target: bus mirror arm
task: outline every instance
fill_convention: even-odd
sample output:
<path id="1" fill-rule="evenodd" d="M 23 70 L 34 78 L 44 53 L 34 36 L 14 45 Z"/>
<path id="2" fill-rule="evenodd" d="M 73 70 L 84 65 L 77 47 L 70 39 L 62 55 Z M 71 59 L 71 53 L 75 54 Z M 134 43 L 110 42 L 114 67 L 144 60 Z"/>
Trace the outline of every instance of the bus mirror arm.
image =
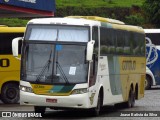
<path id="1" fill-rule="evenodd" d="M 24 39 L 21 37 L 16 37 L 18 38 L 14 38 L 12 41 L 12 51 L 13 55 L 15 58 L 20 60 L 21 58 L 18 57 L 18 52 L 19 44 L 18 44 L 20 40 Z"/>
<path id="2" fill-rule="evenodd" d="M 86 60 L 88 61 L 92 61 L 93 52 L 94 46 L 95 41 L 94 40 L 90 40 L 92 41 L 89 41 L 87 45 L 87 49 Z"/>

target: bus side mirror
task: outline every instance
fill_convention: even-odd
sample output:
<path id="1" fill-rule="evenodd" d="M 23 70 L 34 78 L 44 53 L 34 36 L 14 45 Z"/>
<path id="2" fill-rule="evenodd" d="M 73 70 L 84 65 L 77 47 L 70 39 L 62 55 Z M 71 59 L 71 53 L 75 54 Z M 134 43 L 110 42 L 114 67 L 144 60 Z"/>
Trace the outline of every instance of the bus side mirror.
<path id="1" fill-rule="evenodd" d="M 87 49 L 86 60 L 88 61 L 92 61 L 93 52 L 94 46 L 95 41 L 94 40 L 90 40 L 92 41 L 89 41 L 87 45 Z"/>
<path id="2" fill-rule="evenodd" d="M 12 41 L 12 52 L 14 57 L 20 60 L 20 58 L 18 56 L 18 52 L 19 44 L 18 44 L 20 40 L 24 39 L 21 37 L 16 37 L 18 38 L 14 38 Z"/>

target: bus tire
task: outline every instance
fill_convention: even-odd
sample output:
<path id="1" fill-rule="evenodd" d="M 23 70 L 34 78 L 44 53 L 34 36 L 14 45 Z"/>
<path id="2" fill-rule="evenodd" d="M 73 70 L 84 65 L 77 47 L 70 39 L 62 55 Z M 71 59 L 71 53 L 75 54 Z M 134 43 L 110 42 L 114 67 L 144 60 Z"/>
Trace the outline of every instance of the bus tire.
<path id="1" fill-rule="evenodd" d="M 4 102 L 2 103 L 9 104 L 18 103 L 19 99 L 19 84 L 15 83 L 7 83 L 2 87 L 1 96 L 1 100 Z"/>
<path id="2" fill-rule="evenodd" d="M 34 109 L 35 113 L 41 113 L 42 116 L 44 116 L 46 108 L 47 107 L 39 106 L 34 106 Z"/>
<path id="3" fill-rule="evenodd" d="M 145 84 L 145 89 L 147 90 L 151 89 L 151 81 L 149 77 L 147 76 L 146 75 Z"/>
<path id="4" fill-rule="evenodd" d="M 97 116 L 100 114 L 101 106 L 102 108 L 102 102 L 101 104 L 102 100 L 100 93 L 98 96 L 97 105 L 93 110 L 94 115 Z"/>
<path id="5" fill-rule="evenodd" d="M 124 103 L 127 108 L 129 108 L 134 107 L 135 103 L 135 95 L 133 89 L 131 89 L 129 93 L 128 101 Z"/>

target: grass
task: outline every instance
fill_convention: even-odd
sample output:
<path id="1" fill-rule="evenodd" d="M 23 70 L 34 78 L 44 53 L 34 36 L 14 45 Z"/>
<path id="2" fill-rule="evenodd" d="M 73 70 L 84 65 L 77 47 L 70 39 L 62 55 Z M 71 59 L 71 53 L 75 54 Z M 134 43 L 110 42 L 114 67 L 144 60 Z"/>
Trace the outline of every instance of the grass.
<path id="1" fill-rule="evenodd" d="M 79 7 L 131 7 L 133 5 L 141 6 L 145 0 L 56 0 L 56 6 L 59 7 L 71 6 L 76 7 L 76 6 Z"/>
<path id="2" fill-rule="evenodd" d="M 26 26 L 26 25 L 28 21 L 28 20 L 21 19 L 15 18 L 0 18 L 0 25 L 6 25 L 12 27 L 16 27 L 14 26 L 18 27 L 22 26 Z"/>

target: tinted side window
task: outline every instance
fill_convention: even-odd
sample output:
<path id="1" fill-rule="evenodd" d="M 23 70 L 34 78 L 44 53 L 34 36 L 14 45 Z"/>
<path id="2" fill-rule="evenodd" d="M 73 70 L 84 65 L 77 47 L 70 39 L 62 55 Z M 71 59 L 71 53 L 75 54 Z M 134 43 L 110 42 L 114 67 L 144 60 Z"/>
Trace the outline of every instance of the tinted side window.
<path id="1" fill-rule="evenodd" d="M 0 33 L 0 54 L 12 54 L 12 40 L 17 37 L 23 37 L 23 34 L 25 33 Z M 20 54 L 21 48 L 21 44 L 20 42 L 19 50 L 19 54 Z"/>
<path id="2" fill-rule="evenodd" d="M 100 47 L 101 52 L 100 50 L 101 55 L 110 54 L 116 53 L 115 52 L 115 41 L 116 37 L 113 29 L 105 28 L 101 27 L 100 30 L 100 39 L 101 49 Z"/>
<path id="3" fill-rule="evenodd" d="M 124 31 L 116 30 L 116 54 L 123 54 L 124 52 L 124 41 L 125 43 L 124 39 L 125 41 L 124 37 L 125 35 Z"/>
<path id="4" fill-rule="evenodd" d="M 96 81 L 97 72 L 98 66 L 98 27 L 96 26 L 94 26 L 92 30 L 92 39 L 95 40 L 94 50 L 93 61 L 90 65 L 90 75 L 89 82 L 89 86 L 91 86 L 95 85 Z"/>
<path id="5" fill-rule="evenodd" d="M 101 55 L 109 54 L 124 55 L 129 55 L 140 56 L 145 55 L 145 38 L 144 34 L 140 33 L 132 32 L 131 31 L 117 30 L 107 28 L 103 28 L 103 26 L 100 30 L 100 42 L 101 46 L 100 47 L 100 51 Z"/>
<path id="6" fill-rule="evenodd" d="M 145 35 L 143 34 L 139 34 L 139 39 L 140 51 L 140 55 L 145 56 L 145 48 L 146 50 L 145 41 Z"/>
<path id="7" fill-rule="evenodd" d="M 130 36 L 130 32 L 125 31 L 127 32 L 123 33 L 125 34 L 124 39 L 124 54 L 126 55 L 130 55 L 131 53 L 131 45 L 130 47 L 131 43 Z"/>
<path id="8" fill-rule="evenodd" d="M 146 33 L 146 37 L 148 37 L 152 42 L 152 44 L 156 45 L 160 45 L 160 33 Z"/>
<path id="9" fill-rule="evenodd" d="M 94 51 L 95 54 L 98 55 L 98 27 L 96 26 L 95 25 L 92 29 L 92 39 L 95 40 Z"/>
<path id="10" fill-rule="evenodd" d="M 92 30 L 92 39 L 95 40 L 95 47 L 98 47 L 98 27 L 96 26 L 94 26 Z"/>
<path id="11" fill-rule="evenodd" d="M 139 33 L 134 33 L 132 32 L 130 37 L 131 41 L 131 52 L 134 56 L 135 55 L 139 56 L 144 55 L 145 51 L 145 42 L 144 35 Z"/>

